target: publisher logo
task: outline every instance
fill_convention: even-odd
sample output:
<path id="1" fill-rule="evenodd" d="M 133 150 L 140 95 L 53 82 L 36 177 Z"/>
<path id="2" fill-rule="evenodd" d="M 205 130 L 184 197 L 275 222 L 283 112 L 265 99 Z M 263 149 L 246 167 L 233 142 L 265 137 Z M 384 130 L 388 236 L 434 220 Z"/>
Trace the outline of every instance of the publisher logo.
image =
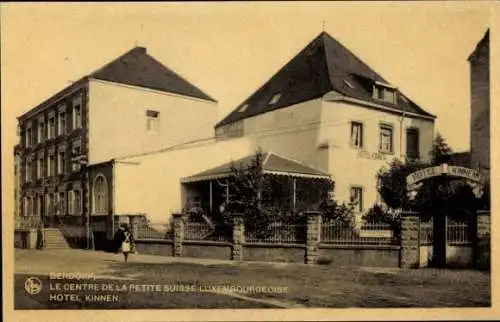
<path id="1" fill-rule="evenodd" d="M 40 292 L 42 288 L 42 283 L 39 278 L 35 277 L 29 277 L 31 278 L 27 278 L 25 282 L 25 288 L 26 292 L 32 295 L 36 295 L 36 294 L 40 293 Z"/>

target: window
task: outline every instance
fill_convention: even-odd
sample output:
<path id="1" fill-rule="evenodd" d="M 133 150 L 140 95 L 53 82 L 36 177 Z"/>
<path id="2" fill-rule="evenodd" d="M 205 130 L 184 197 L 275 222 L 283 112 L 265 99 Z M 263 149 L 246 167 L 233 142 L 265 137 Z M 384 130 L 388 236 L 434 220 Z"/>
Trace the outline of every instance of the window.
<path id="1" fill-rule="evenodd" d="M 48 157 L 47 164 L 47 176 L 49 177 L 54 175 L 55 173 L 55 158 L 53 153 L 50 153 Z"/>
<path id="2" fill-rule="evenodd" d="M 150 132 L 155 133 L 159 132 L 159 113 L 158 111 L 148 110 L 146 111 L 147 131 Z"/>
<path id="3" fill-rule="evenodd" d="M 358 148 L 362 148 L 363 146 L 363 124 L 358 122 L 351 122 L 351 137 L 350 141 L 351 145 Z"/>
<path id="4" fill-rule="evenodd" d="M 56 212 L 59 214 L 63 214 L 66 212 L 65 205 L 65 192 L 60 192 L 57 194 L 56 209 L 57 207 Z"/>
<path id="5" fill-rule="evenodd" d="M 81 169 L 81 165 L 78 160 L 74 159 L 77 157 L 81 155 L 81 144 L 79 141 L 73 145 L 72 150 L 72 160 L 71 164 L 72 168 L 72 171 L 75 172 L 79 171 Z"/>
<path id="6" fill-rule="evenodd" d="M 277 103 L 281 97 L 281 94 L 277 93 L 279 94 L 275 94 L 271 99 L 269 102 L 269 105 L 273 105 Z"/>
<path id="7" fill-rule="evenodd" d="M 62 135 L 66 133 L 66 114 L 64 111 L 60 111 L 58 117 L 58 135 Z"/>
<path id="8" fill-rule="evenodd" d="M 44 162 L 44 156 L 39 156 L 37 163 L 37 178 L 40 179 L 44 177 L 44 171 L 45 167 Z"/>
<path id="9" fill-rule="evenodd" d="M 63 151 L 59 151 L 58 156 L 57 164 L 58 168 L 58 174 L 61 174 L 65 172 L 65 152 Z"/>
<path id="10" fill-rule="evenodd" d="M 238 112 L 243 112 L 247 109 L 249 105 L 247 104 L 245 104 L 239 108 Z"/>
<path id="11" fill-rule="evenodd" d="M 26 182 L 30 182 L 31 180 L 32 168 L 32 164 L 31 160 L 27 159 L 26 161 L 25 168 L 25 176 Z"/>
<path id="12" fill-rule="evenodd" d="M 107 204 L 108 200 L 107 185 L 106 179 L 102 175 L 98 175 L 95 180 L 94 183 L 93 189 L 94 197 L 94 212 L 97 213 L 107 213 Z"/>
<path id="13" fill-rule="evenodd" d="M 419 159 L 419 133 L 418 129 L 417 129 L 411 128 L 413 129 L 407 129 L 406 136 L 406 154 L 407 158 L 414 159 Z"/>
<path id="14" fill-rule="evenodd" d="M 391 126 L 387 125 L 380 125 L 380 141 L 379 148 L 380 152 L 388 153 L 392 153 L 393 151 L 393 130 Z"/>
<path id="15" fill-rule="evenodd" d="M 73 101 L 73 129 L 77 129 L 82 127 L 82 101 L 81 96 Z"/>
<path id="16" fill-rule="evenodd" d="M 396 103 L 396 89 L 378 84 L 373 86 L 373 98 L 380 100 L 381 100 L 394 104 Z"/>
<path id="17" fill-rule="evenodd" d="M 33 197 L 26 196 L 25 198 L 24 196 L 24 204 L 23 215 L 28 216 L 33 216 L 34 214 L 34 201 Z"/>
<path id="18" fill-rule="evenodd" d="M 26 147 L 30 147 L 32 144 L 32 131 L 31 127 L 28 127 L 26 130 L 26 137 L 25 135 L 26 141 Z"/>
<path id="19" fill-rule="evenodd" d="M 351 187 L 350 196 L 350 200 L 354 205 L 354 210 L 358 212 L 362 212 L 363 210 L 363 188 L 361 187 Z"/>
<path id="20" fill-rule="evenodd" d="M 68 214 L 75 214 L 75 198 L 74 191 L 70 190 L 69 192 L 68 190 Z"/>
<path id="21" fill-rule="evenodd" d="M 55 213 L 55 209 L 54 194 L 52 193 L 50 193 L 46 195 L 46 214 L 48 215 L 52 215 Z"/>
<path id="22" fill-rule="evenodd" d="M 55 136 L 55 116 L 51 116 L 50 118 L 49 116 L 48 129 L 48 139 L 53 139 Z"/>
<path id="23" fill-rule="evenodd" d="M 40 120 L 38 124 L 38 133 L 37 142 L 39 143 L 43 142 L 43 141 L 45 137 L 45 125 L 43 120 Z"/>
<path id="24" fill-rule="evenodd" d="M 82 212 L 82 203 L 81 190 L 74 190 L 74 205 L 75 213 L 77 214 L 81 214 Z"/>
<path id="25" fill-rule="evenodd" d="M 43 215 L 44 208 L 43 205 L 44 201 L 44 197 L 43 195 L 39 195 L 37 199 L 37 215 L 40 217 L 44 216 Z"/>

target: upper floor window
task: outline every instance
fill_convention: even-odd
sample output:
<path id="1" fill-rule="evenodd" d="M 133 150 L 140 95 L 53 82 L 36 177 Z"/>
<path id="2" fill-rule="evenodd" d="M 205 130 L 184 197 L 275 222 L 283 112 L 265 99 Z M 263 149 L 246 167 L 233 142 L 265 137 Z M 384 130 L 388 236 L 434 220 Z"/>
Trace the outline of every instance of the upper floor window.
<path id="1" fill-rule="evenodd" d="M 99 174 L 94 181 L 93 190 L 93 199 L 94 213 L 107 213 L 108 196 L 107 187 L 107 183 L 105 177 Z"/>
<path id="2" fill-rule="evenodd" d="M 391 153 L 393 152 L 393 131 L 392 127 L 393 126 L 381 124 L 383 125 L 380 125 L 380 133 L 379 150 L 380 152 Z"/>
<path id="3" fill-rule="evenodd" d="M 419 154 L 419 130 L 415 128 L 410 128 L 412 129 L 407 129 L 406 136 L 406 154 L 407 158 L 413 159 L 417 159 L 420 157 Z"/>
<path id="4" fill-rule="evenodd" d="M 58 115 L 58 135 L 62 135 L 66 133 L 66 115 L 65 111 L 60 111 Z"/>
<path id="5" fill-rule="evenodd" d="M 37 163 L 37 178 L 40 179 L 44 177 L 44 171 L 45 167 L 44 162 L 44 156 L 42 155 L 43 156 L 39 156 Z"/>
<path id="6" fill-rule="evenodd" d="M 279 94 L 275 94 L 271 99 L 269 102 L 269 105 L 273 105 L 277 103 L 281 97 L 281 94 L 277 93 Z"/>
<path id="7" fill-rule="evenodd" d="M 386 85 L 382 85 L 378 83 L 376 83 L 373 87 L 373 97 L 376 99 L 385 101 L 394 104 L 396 103 L 396 89 Z"/>
<path id="8" fill-rule="evenodd" d="M 53 176 L 55 173 L 55 158 L 53 153 L 51 153 L 48 155 L 47 164 L 47 176 Z"/>
<path id="9" fill-rule="evenodd" d="M 81 169 L 81 165 L 78 160 L 74 159 L 81 155 L 81 143 L 82 142 L 78 141 L 74 143 L 72 147 L 72 161 L 71 159 L 72 171 L 74 172 L 78 171 Z"/>
<path id="10" fill-rule="evenodd" d="M 363 146 L 363 124 L 358 122 L 351 122 L 351 125 L 350 142 L 353 147 L 362 148 Z"/>
<path id="11" fill-rule="evenodd" d="M 363 207 L 363 188 L 361 187 L 356 187 L 354 186 L 350 188 L 350 200 L 354 205 L 354 210 L 358 212 L 362 212 L 364 208 Z"/>
<path id="12" fill-rule="evenodd" d="M 31 180 L 32 169 L 32 165 L 31 160 L 27 159 L 25 165 L 25 180 L 26 182 L 30 182 Z"/>
<path id="13" fill-rule="evenodd" d="M 73 129 L 77 129 L 82 127 L 82 99 L 83 98 L 79 97 L 74 100 L 73 101 Z"/>
<path id="14" fill-rule="evenodd" d="M 65 166 L 66 158 L 65 151 L 59 151 L 58 154 L 57 166 L 58 170 L 58 174 L 61 174 L 65 172 Z"/>
<path id="15" fill-rule="evenodd" d="M 160 116 L 158 111 L 150 110 L 146 110 L 146 124 L 147 130 L 148 132 L 157 133 L 159 132 L 159 124 Z"/>
<path id="16" fill-rule="evenodd" d="M 48 138 L 51 139 L 55 137 L 55 116 L 53 115 L 49 117 L 48 128 Z"/>
<path id="17" fill-rule="evenodd" d="M 30 147 L 32 144 L 32 139 L 33 139 L 32 135 L 32 130 L 31 126 L 29 127 L 27 127 L 25 136 L 26 142 L 26 147 Z"/>
<path id="18" fill-rule="evenodd" d="M 38 123 L 38 129 L 37 142 L 39 143 L 43 142 L 43 141 L 45 137 L 45 127 L 44 120 L 42 119 L 40 119 Z"/>

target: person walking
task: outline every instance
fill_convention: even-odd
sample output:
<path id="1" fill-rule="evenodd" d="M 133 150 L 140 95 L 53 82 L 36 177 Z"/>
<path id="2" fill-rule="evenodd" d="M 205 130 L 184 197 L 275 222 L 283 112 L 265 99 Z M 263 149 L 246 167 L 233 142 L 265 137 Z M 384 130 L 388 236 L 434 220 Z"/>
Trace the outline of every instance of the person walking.
<path id="1" fill-rule="evenodd" d="M 127 230 L 125 230 L 123 234 L 124 238 L 122 242 L 121 249 L 124 256 L 124 261 L 127 262 L 128 260 L 128 256 L 131 251 L 131 247 L 132 239 L 131 233 Z"/>

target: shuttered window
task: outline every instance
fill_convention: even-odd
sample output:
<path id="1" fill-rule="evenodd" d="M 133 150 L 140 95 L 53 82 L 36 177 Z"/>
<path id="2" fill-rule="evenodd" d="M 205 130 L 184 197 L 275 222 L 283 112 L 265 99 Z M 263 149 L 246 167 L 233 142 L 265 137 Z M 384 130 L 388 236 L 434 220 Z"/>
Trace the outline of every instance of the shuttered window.
<path id="1" fill-rule="evenodd" d="M 408 129 L 406 135 L 406 154 L 407 158 L 416 159 L 420 158 L 419 157 L 419 133 L 418 129 Z"/>

